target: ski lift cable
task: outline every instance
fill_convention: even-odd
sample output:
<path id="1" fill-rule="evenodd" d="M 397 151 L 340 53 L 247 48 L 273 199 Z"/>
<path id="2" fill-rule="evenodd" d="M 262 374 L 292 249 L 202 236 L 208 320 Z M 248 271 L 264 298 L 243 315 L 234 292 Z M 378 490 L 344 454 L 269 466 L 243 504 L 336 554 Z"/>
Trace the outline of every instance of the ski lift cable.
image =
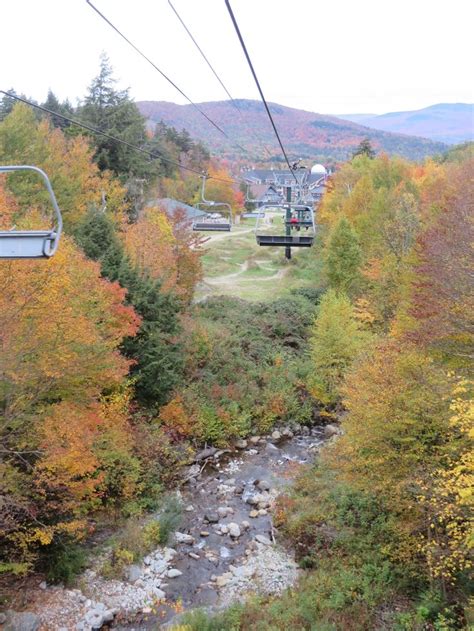
<path id="1" fill-rule="evenodd" d="M 179 13 L 170 0 L 167 1 L 169 5 L 175 14 L 181 24 L 199 52 L 214 75 L 231 101 L 234 107 L 237 111 L 242 121 L 242 111 L 224 83 L 204 52 L 196 40 Z M 271 153 L 264 144 L 263 148 L 267 153 L 270 158 L 272 157 Z M 237 146 L 242 147 L 238 143 Z"/>
<path id="2" fill-rule="evenodd" d="M 195 46 L 198 50 L 212 72 L 224 90 L 231 101 L 233 105 L 239 113 L 242 113 L 236 102 L 225 85 L 216 71 L 212 65 L 204 52 L 199 45 L 189 29 L 180 15 L 170 0 L 168 0 L 168 3 Z"/>
<path id="3" fill-rule="evenodd" d="M 242 48 L 248 64 L 251 71 L 270 121 L 279 144 L 282 152 L 291 174 L 295 180 L 298 187 L 300 188 L 300 184 L 293 170 L 282 142 L 275 123 L 264 95 L 253 65 L 236 19 L 231 7 L 229 0 L 224 0 L 235 30 Z"/>
<path id="4" fill-rule="evenodd" d="M 164 157 L 160 152 L 148 150 L 111 135 L 87 124 L 49 109 L 6 91 L 0 89 L 0 93 L 8 97 L 16 100 L 48 114 L 54 116 L 85 129 L 93 133 L 97 134 L 124 145 L 132 149 L 147 155 L 154 159 L 158 159 L 188 171 L 202 176 L 204 172 L 184 165 L 181 163 Z M 214 176 L 212 179 L 226 183 L 239 183 L 239 180 L 218 178 Z"/>
<path id="5" fill-rule="evenodd" d="M 86 0 L 87 4 L 128 44 L 144 59 L 167 81 L 205 118 L 212 126 L 228 139 L 231 143 L 235 145 L 246 153 L 246 149 L 234 142 L 224 130 L 210 117 L 166 74 L 146 55 L 111 22 L 90 0 Z"/>

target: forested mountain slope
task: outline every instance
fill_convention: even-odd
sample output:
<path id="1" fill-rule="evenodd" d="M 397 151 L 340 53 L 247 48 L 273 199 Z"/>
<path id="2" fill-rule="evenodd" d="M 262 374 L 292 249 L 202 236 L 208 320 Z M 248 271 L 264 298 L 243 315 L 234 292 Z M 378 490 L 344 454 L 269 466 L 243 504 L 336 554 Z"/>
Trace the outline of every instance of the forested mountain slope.
<path id="1" fill-rule="evenodd" d="M 229 100 L 199 104 L 206 114 L 225 130 L 232 141 L 227 139 L 217 130 L 191 105 L 177 105 L 169 102 L 141 101 L 137 105 L 142 114 L 153 124 L 162 121 L 179 129 L 186 129 L 192 137 L 203 142 L 215 153 L 228 157 L 247 157 L 251 160 L 261 160 L 267 157 L 265 145 L 277 163 L 282 160 L 263 105 L 259 101 L 241 99 L 236 101 L 240 113 Z M 283 142 L 290 155 L 327 162 L 347 159 L 362 139 L 368 138 L 376 150 L 416 160 L 440 152 L 445 148 L 443 144 L 425 139 L 378 131 L 334 117 L 296 109 L 271 103 L 270 107 Z M 246 156 L 231 141 L 238 143 L 249 152 Z"/>

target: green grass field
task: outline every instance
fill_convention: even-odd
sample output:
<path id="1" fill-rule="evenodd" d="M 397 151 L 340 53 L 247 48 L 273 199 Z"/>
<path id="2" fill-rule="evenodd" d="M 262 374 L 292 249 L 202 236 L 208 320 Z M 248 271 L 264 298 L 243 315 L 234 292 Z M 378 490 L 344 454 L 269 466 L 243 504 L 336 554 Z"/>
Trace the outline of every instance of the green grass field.
<path id="1" fill-rule="evenodd" d="M 254 232 L 255 220 L 246 220 L 240 225 L 234 226 L 231 232 L 212 235 L 203 247 L 205 253 L 203 257 L 204 279 L 197 288 L 195 299 L 198 302 L 209 296 L 216 295 L 229 295 L 253 301 L 264 301 L 273 299 L 285 294 L 292 288 L 311 285 L 319 285 L 320 271 L 320 263 L 315 249 L 299 249 L 295 247 L 292 251 L 293 257 L 290 262 L 285 259 L 284 248 L 261 247 L 257 245 Z"/>

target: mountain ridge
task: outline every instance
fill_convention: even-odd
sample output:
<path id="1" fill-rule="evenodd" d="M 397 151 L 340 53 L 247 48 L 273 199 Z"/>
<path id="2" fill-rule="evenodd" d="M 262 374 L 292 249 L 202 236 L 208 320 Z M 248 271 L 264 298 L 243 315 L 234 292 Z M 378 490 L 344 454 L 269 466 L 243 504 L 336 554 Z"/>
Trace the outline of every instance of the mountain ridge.
<path id="1" fill-rule="evenodd" d="M 263 105 L 259 100 L 237 99 L 233 101 L 215 101 L 196 104 L 217 124 L 223 128 L 230 139 L 226 138 L 201 115 L 193 105 L 179 105 L 165 101 L 138 101 L 137 105 L 152 127 L 161 121 L 178 129 L 186 129 L 191 136 L 207 144 L 212 152 L 223 157 L 262 161 L 266 150 L 270 150 L 272 163 L 282 161 L 281 153 Z M 384 151 L 389 154 L 398 154 L 410 159 L 422 159 L 429 155 L 441 152 L 447 148 L 445 144 L 421 138 L 377 130 L 333 116 L 292 108 L 275 103 L 268 103 L 283 143 L 290 157 L 312 159 L 318 161 L 335 162 L 347 159 L 363 139 L 368 138 L 377 151 Z M 245 148 L 246 154 L 236 147 L 237 143 Z"/>
<path id="2" fill-rule="evenodd" d="M 339 119 L 358 123 L 371 128 L 389 132 L 420 136 L 449 144 L 457 144 L 467 141 L 474 140 L 474 105 L 469 103 L 438 103 L 420 109 L 391 112 L 379 115 L 351 114 L 337 115 Z"/>

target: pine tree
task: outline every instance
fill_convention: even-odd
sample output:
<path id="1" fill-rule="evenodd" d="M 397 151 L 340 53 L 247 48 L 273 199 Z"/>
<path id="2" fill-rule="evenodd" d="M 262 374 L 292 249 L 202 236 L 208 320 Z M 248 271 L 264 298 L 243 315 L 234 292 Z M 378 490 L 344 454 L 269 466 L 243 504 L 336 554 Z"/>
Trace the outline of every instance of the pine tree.
<path id="1" fill-rule="evenodd" d="M 360 277 L 359 271 L 362 261 L 362 254 L 357 233 L 352 227 L 344 215 L 335 227 L 330 237 L 327 247 L 326 266 L 327 264 L 327 274 L 331 288 L 348 293 L 353 289 Z"/>
<path id="2" fill-rule="evenodd" d="M 147 406 L 154 407 L 166 403 L 172 390 L 180 383 L 184 366 L 184 357 L 182 345 L 177 339 L 180 332 L 180 325 L 178 317 L 181 303 L 173 293 L 163 291 L 159 280 L 152 279 L 144 272 L 131 264 L 115 231 L 113 222 L 103 213 L 95 211 L 89 214 L 77 233 L 77 240 L 88 256 L 100 261 L 103 276 L 112 281 L 116 281 L 127 290 L 126 301 L 133 306 L 143 320 L 137 335 L 126 339 L 121 346 L 124 354 L 135 361 L 130 373 L 135 379 L 135 388 L 137 399 Z"/>
<path id="3" fill-rule="evenodd" d="M 106 133 L 137 146 L 143 147 L 147 142 L 145 120 L 134 103 L 131 99 L 127 90 L 117 90 L 112 68 L 106 55 L 101 54 L 99 74 L 92 81 L 79 113 L 81 120 L 88 123 Z M 146 155 L 106 137 L 95 135 L 93 140 L 96 147 L 95 160 L 101 170 L 110 169 L 124 182 L 133 177 L 143 178 L 151 175 L 155 170 Z"/>
<path id="4" fill-rule="evenodd" d="M 48 92 L 47 99 L 42 105 L 46 108 L 52 111 L 65 116 L 69 116 L 73 115 L 73 108 L 67 99 L 64 103 L 61 103 L 51 89 Z M 58 116 L 50 115 L 52 116 L 46 115 L 48 119 L 54 127 L 57 127 L 63 130 L 67 129 L 71 124 Z"/>
<path id="5" fill-rule="evenodd" d="M 352 154 L 353 158 L 360 155 L 364 155 L 371 159 L 375 157 L 376 154 L 368 138 L 363 139 L 357 147 Z"/>

